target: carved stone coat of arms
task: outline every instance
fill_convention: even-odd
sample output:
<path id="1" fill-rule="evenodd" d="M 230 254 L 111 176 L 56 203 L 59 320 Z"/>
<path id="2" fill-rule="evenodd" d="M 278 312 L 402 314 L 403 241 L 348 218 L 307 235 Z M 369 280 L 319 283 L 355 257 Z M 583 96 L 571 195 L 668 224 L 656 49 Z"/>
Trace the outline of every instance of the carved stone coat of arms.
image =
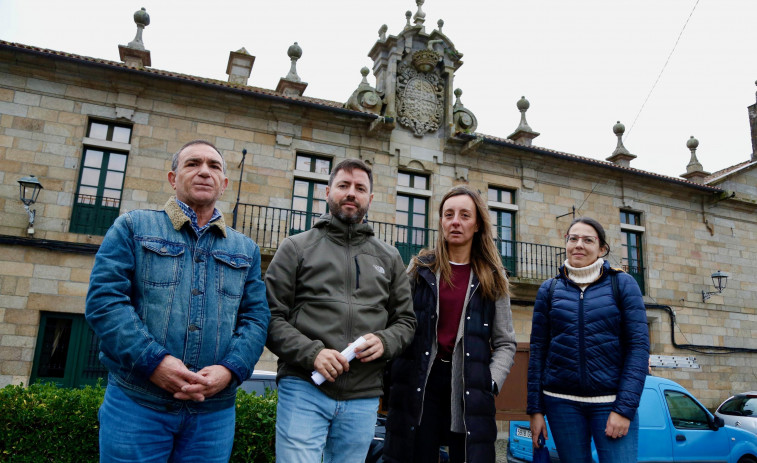
<path id="1" fill-rule="evenodd" d="M 433 72 L 421 72 L 402 62 L 399 67 L 398 72 L 397 92 L 398 108 L 397 114 L 399 123 L 413 131 L 414 135 L 420 137 L 429 132 L 434 132 L 440 127 L 443 116 L 444 84 L 440 76 Z"/>

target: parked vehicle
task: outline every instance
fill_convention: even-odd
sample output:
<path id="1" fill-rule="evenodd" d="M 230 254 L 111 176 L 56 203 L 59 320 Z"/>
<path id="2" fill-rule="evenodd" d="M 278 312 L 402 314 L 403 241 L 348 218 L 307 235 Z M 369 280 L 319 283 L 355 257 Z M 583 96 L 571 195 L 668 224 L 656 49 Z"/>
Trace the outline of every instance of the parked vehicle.
<path id="1" fill-rule="evenodd" d="M 724 425 L 723 419 L 713 415 L 684 388 L 672 380 L 651 376 L 647 376 L 638 412 L 640 421 L 638 462 L 678 462 L 715 461 L 733 463 L 757 463 L 757 435 L 738 428 Z M 525 421 L 511 421 L 508 449 L 508 463 L 532 462 L 532 443 L 529 423 Z M 553 462 L 559 462 L 553 439 L 549 438 L 546 442 Z M 592 442 L 593 462 L 598 463 L 596 451 Z"/>
<path id="2" fill-rule="evenodd" d="M 384 463 L 383 454 L 384 439 L 386 431 L 385 427 L 386 421 L 386 417 L 383 413 L 378 413 L 374 437 L 369 450 L 365 463 Z M 449 455 L 444 446 L 440 450 L 440 454 L 439 463 L 449 463 Z"/>
<path id="3" fill-rule="evenodd" d="M 254 393 L 259 396 L 265 394 L 266 389 L 275 390 L 277 389 L 276 380 L 276 372 L 261 370 L 254 370 L 250 378 L 242 383 L 239 388 L 248 393 Z"/>
<path id="4" fill-rule="evenodd" d="M 740 428 L 748 431 L 757 434 L 757 391 L 751 391 L 738 394 L 731 397 L 724 401 L 717 409 L 715 415 L 723 419 L 726 425 Z"/>
<path id="5" fill-rule="evenodd" d="M 386 421 L 386 417 L 383 413 L 378 413 L 374 436 L 373 440 L 371 443 L 368 454 L 364 463 L 383 463 L 383 452 L 384 440 L 386 431 L 385 427 Z"/>

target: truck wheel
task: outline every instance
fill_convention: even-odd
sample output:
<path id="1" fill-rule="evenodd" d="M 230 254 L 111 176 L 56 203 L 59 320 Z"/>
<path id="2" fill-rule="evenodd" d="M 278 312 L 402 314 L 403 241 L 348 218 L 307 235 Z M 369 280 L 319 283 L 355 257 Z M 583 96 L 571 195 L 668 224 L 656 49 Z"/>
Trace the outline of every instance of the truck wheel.
<path id="1" fill-rule="evenodd" d="M 754 457 L 747 455 L 738 460 L 738 463 L 757 463 L 757 461 Z"/>

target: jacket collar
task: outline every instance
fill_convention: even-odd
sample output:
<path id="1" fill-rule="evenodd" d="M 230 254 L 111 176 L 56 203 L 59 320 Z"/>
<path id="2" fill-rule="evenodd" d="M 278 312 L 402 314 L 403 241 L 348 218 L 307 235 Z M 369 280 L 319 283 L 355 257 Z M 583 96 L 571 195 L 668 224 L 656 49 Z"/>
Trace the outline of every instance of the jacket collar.
<path id="1" fill-rule="evenodd" d="M 168 216 L 175 230 L 178 231 L 186 224 L 190 224 L 190 218 L 186 216 L 179 206 L 176 202 L 176 197 L 172 195 L 164 205 L 164 210 Z M 219 219 L 211 223 L 210 229 L 216 228 L 219 233 L 225 238 L 227 237 L 225 221 L 222 214 Z"/>
<path id="2" fill-rule="evenodd" d="M 358 224 L 349 224 L 332 215 L 327 213 L 320 217 L 313 227 L 325 231 L 331 239 L 340 243 L 349 244 L 356 244 L 374 235 L 373 229 L 366 221 Z"/>

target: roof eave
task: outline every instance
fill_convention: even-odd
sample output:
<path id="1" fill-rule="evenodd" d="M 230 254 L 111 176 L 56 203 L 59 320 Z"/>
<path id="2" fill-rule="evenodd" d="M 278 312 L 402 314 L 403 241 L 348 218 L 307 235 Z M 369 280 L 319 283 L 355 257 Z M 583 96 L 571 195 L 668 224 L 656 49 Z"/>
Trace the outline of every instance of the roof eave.
<path id="1" fill-rule="evenodd" d="M 119 63 L 96 59 L 85 59 L 76 55 L 52 53 L 36 47 L 18 46 L 9 42 L 0 41 L 0 49 L 7 49 L 60 60 L 72 62 L 77 64 L 112 70 L 171 81 L 178 82 L 240 94 L 254 96 L 259 98 L 329 111 L 341 114 L 374 120 L 380 116 L 374 114 L 319 103 L 286 96 L 257 91 L 253 88 L 241 88 L 237 86 L 225 85 L 219 82 L 209 82 L 197 79 L 188 78 L 181 75 L 155 69 L 146 70 L 125 66 Z"/>
<path id="2" fill-rule="evenodd" d="M 711 193 L 722 193 L 723 189 L 707 185 L 698 184 L 691 182 L 648 172 L 637 169 L 623 167 L 613 164 L 579 156 L 546 149 L 534 146 L 527 146 L 514 142 L 479 134 L 457 133 L 458 137 L 465 140 L 470 140 L 478 138 L 483 138 L 484 142 L 492 145 L 509 147 L 565 160 L 577 162 L 597 167 L 609 169 L 627 174 L 631 174 L 676 184 Z"/>

